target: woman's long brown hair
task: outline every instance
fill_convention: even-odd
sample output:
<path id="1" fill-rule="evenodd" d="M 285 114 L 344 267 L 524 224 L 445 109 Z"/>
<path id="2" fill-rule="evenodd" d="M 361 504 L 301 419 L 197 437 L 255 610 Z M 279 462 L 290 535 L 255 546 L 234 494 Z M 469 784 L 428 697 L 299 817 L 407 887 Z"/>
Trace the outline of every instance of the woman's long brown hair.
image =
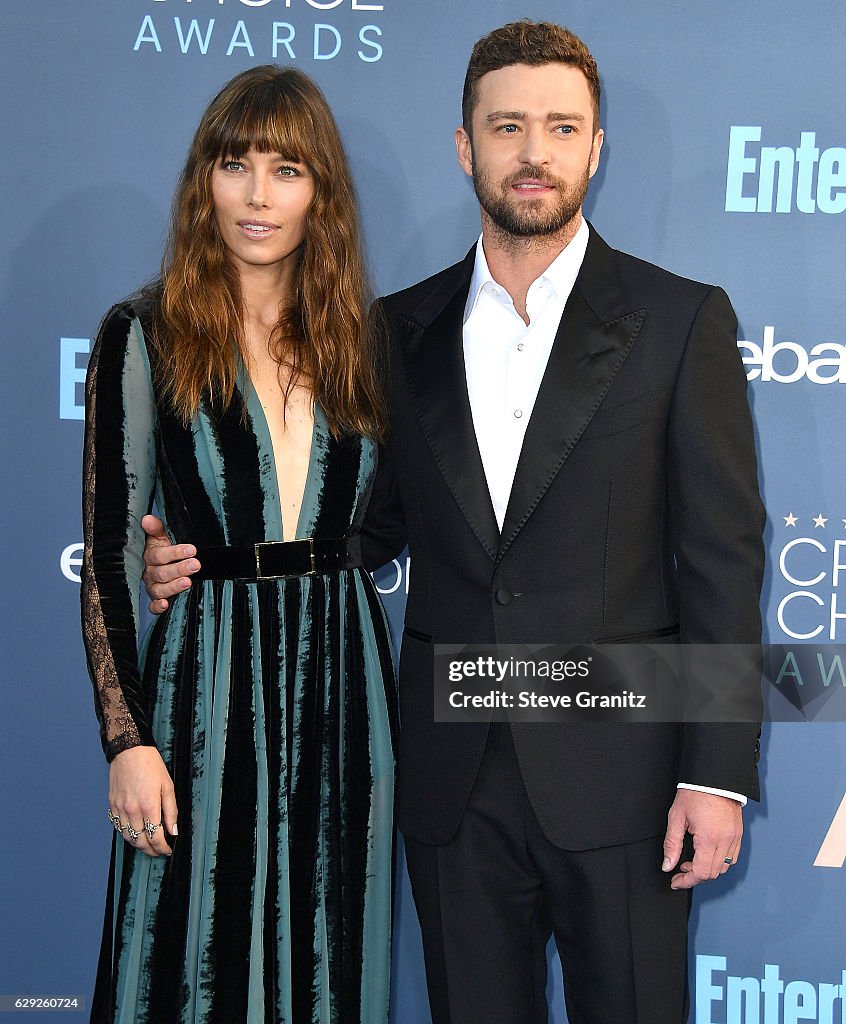
<path id="1" fill-rule="evenodd" d="M 170 233 L 162 265 L 162 289 L 153 331 L 164 390 L 174 409 L 187 423 L 197 412 L 204 397 L 226 408 L 233 399 L 238 372 L 238 354 L 246 361 L 243 305 L 238 273 L 229 258 L 215 221 L 211 182 L 213 169 L 221 159 L 239 159 L 251 148 L 307 164 L 316 191 L 306 218 L 306 235 L 295 272 L 294 303 L 280 307 L 279 319 L 271 335 L 271 351 L 285 372 L 286 396 L 298 381 L 309 387 L 336 437 L 353 432 L 381 441 L 387 430 L 376 333 L 367 322 L 369 294 L 361 248 L 357 206 L 346 156 L 335 121 L 321 92 L 309 77 L 295 69 L 266 65 L 242 72 L 223 87 L 204 113 L 193 140 L 174 199 Z"/>

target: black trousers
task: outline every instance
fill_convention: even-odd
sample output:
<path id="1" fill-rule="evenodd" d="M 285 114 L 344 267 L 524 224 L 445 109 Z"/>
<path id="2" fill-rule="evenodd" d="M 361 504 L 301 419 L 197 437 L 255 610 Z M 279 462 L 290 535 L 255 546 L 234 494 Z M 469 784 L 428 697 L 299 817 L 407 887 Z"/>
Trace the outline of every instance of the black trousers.
<path id="1" fill-rule="evenodd" d="M 668 876 L 660 871 L 663 836 L 633 844 L 582 851 L 561 850 L 546 839 L 528 802 L 508 725 L 492 725 L 481 767 L 459 830 L 450 842 L 437 847 L 406 839 L 406 858 L 422 932 L 433 1024 L 547 1024 L 545 946 L 554 934 L 564 974 L 565 1001 L 570 1024 L 681 1024 L 688 1019 L 688 999 L 686 973 L 689 892 L 670 890 Z"/>

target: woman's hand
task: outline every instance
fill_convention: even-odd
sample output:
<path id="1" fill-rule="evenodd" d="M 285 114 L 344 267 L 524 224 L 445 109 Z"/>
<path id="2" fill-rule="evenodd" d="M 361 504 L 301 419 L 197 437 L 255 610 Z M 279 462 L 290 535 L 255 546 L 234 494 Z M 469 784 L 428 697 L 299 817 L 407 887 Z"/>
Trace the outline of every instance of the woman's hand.
<path id="1" fill-rule="evenodd" d="M 177 809 L 173 782 L 158 750 L 151 746 L 134 746 L 116 755 L 110 766 L 109 806 L 112 820 L 119 819 L 118 827 L 124 840 L 150 856 L 170 855 L 172 851 L 165 838 L 165 830 L 172 835 L 177 835 Z"/>

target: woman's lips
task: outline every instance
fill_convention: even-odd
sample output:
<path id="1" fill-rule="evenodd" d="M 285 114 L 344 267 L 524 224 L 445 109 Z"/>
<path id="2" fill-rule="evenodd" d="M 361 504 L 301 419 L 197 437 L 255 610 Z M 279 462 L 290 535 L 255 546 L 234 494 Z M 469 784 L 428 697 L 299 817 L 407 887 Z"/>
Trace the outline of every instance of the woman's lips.
<path id="1" fill-rule="evenodd" d="M 243 220 L 237 222 L 239 229 L 249 238 L 258 240 L 270 237 L 278 228 L 278 226 L 270 223 L 256 220 Z"/>

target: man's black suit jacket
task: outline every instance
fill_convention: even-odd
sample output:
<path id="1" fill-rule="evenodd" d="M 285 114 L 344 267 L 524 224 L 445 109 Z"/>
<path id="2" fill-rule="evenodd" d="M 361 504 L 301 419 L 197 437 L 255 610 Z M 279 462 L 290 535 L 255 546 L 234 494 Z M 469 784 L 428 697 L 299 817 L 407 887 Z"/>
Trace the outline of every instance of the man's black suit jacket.
<path id="1" fill-rule="evenodd" d="M 724 291 L 682 278 L 611 248 L 591 229 L 586 256 L 564 312 L 527 430 L 502 531 L 497 526 L 476 441 L 463 369 L 462 320 L 475 256 L 381 301 L 390 340 L 391 438 L 380 463 L 364 534 L 365 559 L 372 567 L 390 559 L 408 542 L 412 566 L 400 665 L 399 826 L 406 835 L 427 843 L 447 842 L 458 826 L 484 749 L 487 725 L 435 723 L 433 709 L 432 644 L 437 643 L 542 643 L 661 638 L 674 631 L 687 644 L 757 644 L 760 640 L 759 599 L 763 567 L 763 519 L 745 378 L 736 343 L 736 319 Z M 679 781 L 757 796 L 757 725 L 560 723 L 511 725 L 528 798 L 549 840 L 566 849 L 588 849 L 661 835 Z M 746 681 L 727 680 L 727 685 L 761 686 L 754 674 Z"/>

